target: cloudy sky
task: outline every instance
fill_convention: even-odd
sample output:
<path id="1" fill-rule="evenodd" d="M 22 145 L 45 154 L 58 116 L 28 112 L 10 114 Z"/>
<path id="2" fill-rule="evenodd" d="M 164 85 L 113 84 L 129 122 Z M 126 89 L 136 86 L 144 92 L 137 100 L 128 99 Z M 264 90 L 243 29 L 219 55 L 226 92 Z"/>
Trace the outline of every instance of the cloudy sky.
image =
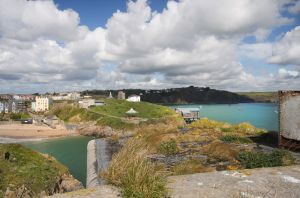
<path id="1" fill-rule="evenodd" d="M 179 87 L 192 85 L 197 86 L 206 86 L 233 91 L 265 91 L 283 89 L 300 89 L 300 1 L 294 0 L 171 0 L 138 0 L 134 1 L 118 0 L 111 1 L 97 0 L 38 0 L 34 1 L 18 0 L 0 0 L 0 93 L 14 92 L 21 93 L 94 89 L 151 88 L 158 88 Z"/>

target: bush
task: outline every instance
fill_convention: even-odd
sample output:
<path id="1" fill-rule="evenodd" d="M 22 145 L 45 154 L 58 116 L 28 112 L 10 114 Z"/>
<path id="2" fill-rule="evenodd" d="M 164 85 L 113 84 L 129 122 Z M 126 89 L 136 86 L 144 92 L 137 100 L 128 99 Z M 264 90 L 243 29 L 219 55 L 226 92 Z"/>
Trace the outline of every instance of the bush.
<path id="1" fill-rule="evenodd" d="M 271 167 L 280 166 L 291 165 L 295 163 L 295 160 L 291 154 L 285 151 L 280 150 L 276 150 L 271 153 L 266 153 L 258 152 L 260 153 L 248 152 L 244 152 L 239 154 L 237 158 L 238 160 L 244 168 L 249 168 L 249 169 L 253 168 L 266 167 Z"/>
<path id="2" fill-rule="evenodd" d="M 27 119 L 32 117 L 28 114 L 26 113 L 13 113 L 11 114 L 10 115 L 10 119 L 14 120 Z"/>
<path id="3" fill-rule="evenodd" d="M 158 149 L 159 152 L 165 155 L 173 155 L 177 153 L 178 153 L 178 149 L 177 144 L 175 140 L 171 140 L 171 141 L 161 143 Z"/>
<path id="4" fill-rule="evenodd" d="M 231 143 L 252 143 L 252 142 L 249 138 L 245 137 L 241 137 L 237 135 L 223 135 L 225 136 L 221 136 L 219 139 L 224 142 Z"/>
<path id="5" fill-rule="evenodd" d="M 148 160 L 147 155 L 148 150 L 143 143 L 137 139 L 130 139 L 125 145 L 120 151 L 120 152 L 115 155 L 110 163 L 108 170 L 100 174 L 109 181 L 108 182 L 117 186 L 121 187 L 122 191 L 124 197 L 149 198 L 157 198 L 164 197 L 166 193 L 166 175 L 161 171 L 159 171 L 156 165 Z"/>

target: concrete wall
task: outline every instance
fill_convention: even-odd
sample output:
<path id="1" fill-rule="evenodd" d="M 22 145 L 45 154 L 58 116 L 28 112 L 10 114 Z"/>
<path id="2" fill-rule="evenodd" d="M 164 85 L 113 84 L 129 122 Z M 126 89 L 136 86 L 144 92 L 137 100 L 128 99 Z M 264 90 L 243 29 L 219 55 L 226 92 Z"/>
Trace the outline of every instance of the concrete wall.
<path id="1" fill-rule="evenodd" d="M 280 129 L 280 133 L 283 137 L 294 140 L 300 141 L 300 91 L 285 91 L 283 92 L 279 92 L 279 96 L 280 110 L 279 115 Z"/>

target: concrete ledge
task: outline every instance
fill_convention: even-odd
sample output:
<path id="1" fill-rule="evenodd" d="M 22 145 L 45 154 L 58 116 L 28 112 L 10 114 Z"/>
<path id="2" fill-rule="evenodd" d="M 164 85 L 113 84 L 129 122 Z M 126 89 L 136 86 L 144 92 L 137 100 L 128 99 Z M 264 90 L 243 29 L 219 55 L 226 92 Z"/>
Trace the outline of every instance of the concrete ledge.
<path id="1" fill-rule="evenodd" d="M 278 167 L 268 168 L 250 169 L 235 171 L 224 171 L 208 173 L 203 173 L 169 177 L 169 182 L 168 186 L 170 190 L 170 197 L 175 198 L 200 198 L 198 197 L 207 198 L 217 198 L 222 197 L 227 198 L 240 197 L 251 198 L 258 197 L 271 198 L 276 197 L 295 198 L 300 196 L 300 166 L 299 166 Z"/>
<path id="2" fill-rule="evenodd" d="M 87 146 L 87 172 L 86 187 L 88 188 L 95 187 L 100 185 L 98 178 L 98 167 L 96 153 L 96 144 L 95 140 L 90 140 Z"/>

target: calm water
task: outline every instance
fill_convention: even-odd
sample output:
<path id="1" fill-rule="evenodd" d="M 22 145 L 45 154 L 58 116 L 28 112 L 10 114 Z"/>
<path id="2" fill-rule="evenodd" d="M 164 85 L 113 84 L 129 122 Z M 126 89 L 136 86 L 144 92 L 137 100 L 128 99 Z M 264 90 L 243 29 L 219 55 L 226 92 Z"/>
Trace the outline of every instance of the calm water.
<path id="1" fill-rule="evenodd" d="M 200 116 L 215 120 L 227 122 L 235 124 L 242 122 L 248 122 L 257 127 L 268 129 L 266 130 L 278 131 L 278 105 L 271 103 L 247 103 L 243 104 L 235 104 L 227 105 L 229 104 L 200 105 L 202 104 L 194 105 L 180 105 L 172 106 L 170 107 L 193 108 L 200 108 Z"/>
<path id="2" fill-rule="evenodd" d="M 32 149 L 42 153 L 46 153 L 53 156 L 60 162 L 69 168 L 70 171 L 73 176 L 80 181 L 85 185 L 86 183 L 86 174 L 87 152 L 87 143 L 94 138 L 90 137 L 86 137 L 81 136 L 77 137 L 72 137 L 62 138 L 44 141 L 40 142 L 26 143 L 25 145 Z"/>

